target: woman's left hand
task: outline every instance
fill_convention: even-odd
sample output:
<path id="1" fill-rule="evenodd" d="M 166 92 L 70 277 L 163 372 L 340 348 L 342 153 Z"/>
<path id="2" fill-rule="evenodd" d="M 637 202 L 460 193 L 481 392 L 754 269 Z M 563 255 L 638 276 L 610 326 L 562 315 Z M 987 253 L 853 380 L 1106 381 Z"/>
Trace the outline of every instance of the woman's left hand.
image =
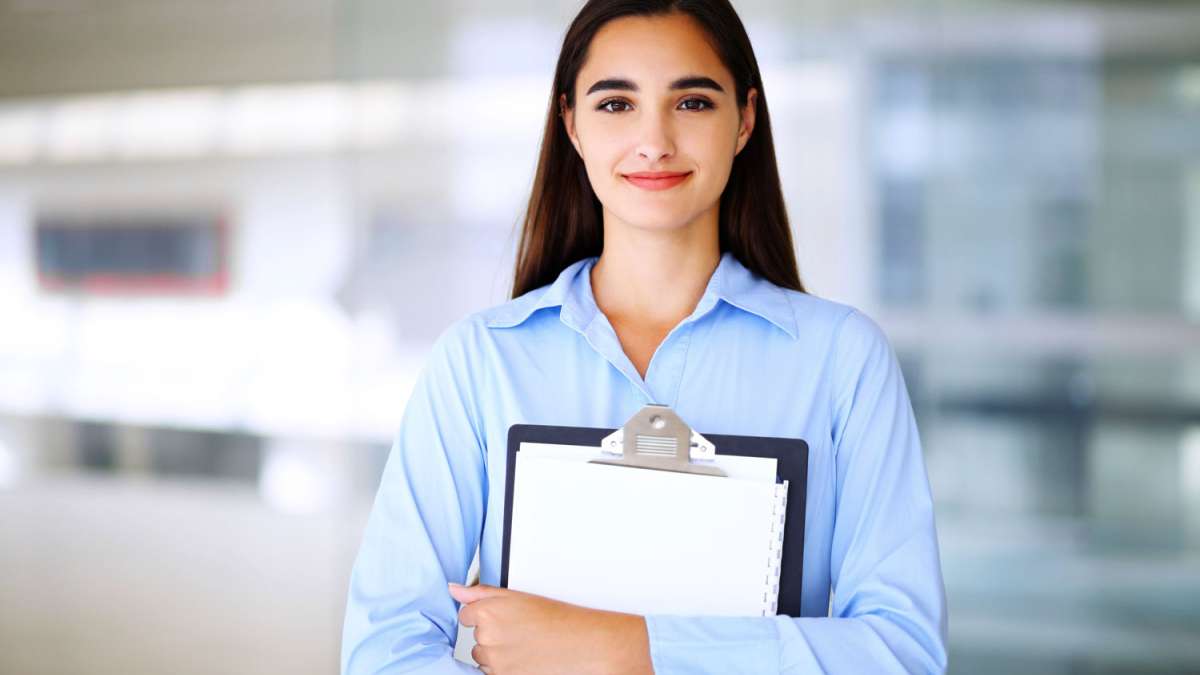
<path id="1" fill-rule="evenodd" d="M 469 587 L 450 583 L 450 594 L 463 605 L 458 614 L 460 625 L 474 627 L 475 646 L 471 654 L 482 670 L 490 675 L 517 673 L 532 675 L 556 675 L 567 673 L 583 675 L 652 674 L 647 631 L 643 616 L 591 609 L 535 595 L 481 584 Z"/>

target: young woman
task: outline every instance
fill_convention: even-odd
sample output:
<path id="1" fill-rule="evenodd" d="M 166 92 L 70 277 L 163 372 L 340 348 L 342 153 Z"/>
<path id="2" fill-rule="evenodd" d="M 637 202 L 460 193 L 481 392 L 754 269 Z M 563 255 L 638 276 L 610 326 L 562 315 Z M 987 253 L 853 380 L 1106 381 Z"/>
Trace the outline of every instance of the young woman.
<path id="1" fill-rule="evenodd" d="M 439 337 L 405 410 L 352 573 L 341 662 L 346 673 L 406 672 L 453 673 L 473 670 L 451 657 L 459 625 L 475 627 L 474 658 L 487 673 L 938 673 L 945 669 L 946 612 L 931 497 L 911 406 L 894 352 L 876 324 L 855 309 L 806 294 L 799 279 L 775 161 L 767 106 L 758 67 L 743 26 L 727 0 L 592 0 L 585 5 L 565 35 L 516 266 L 513 300 L 460 320 Z M 803 438 L 810 447 L 801 617 L 734 617 L 641 616 L 590 609 L 497 587 L 499 579 L 507 431 L 515 422 L 616 428 L 649 402 L 668 404 L 701 432 Z M 482 584 L 460 587 L 478 544 Z"/>

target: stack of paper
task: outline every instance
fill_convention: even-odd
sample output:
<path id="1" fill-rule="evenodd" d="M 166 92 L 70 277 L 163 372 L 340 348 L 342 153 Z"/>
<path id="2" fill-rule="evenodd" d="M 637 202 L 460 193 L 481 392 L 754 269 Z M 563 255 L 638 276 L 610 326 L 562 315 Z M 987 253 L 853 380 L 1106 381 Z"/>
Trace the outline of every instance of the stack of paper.
<path id="1" fill-rule="evenodd" d="M 647 614 L 758 616 L 775 614 L 787 483 L 775 485 L 776 460 L 718 454 L 715 464 L 730 475 L 720 477 L 587 463 L 602 456 L 598 448 L 524 443 L 516 456 L 513 507 L 509 548 L 508 587 L 598 609 Z"/>

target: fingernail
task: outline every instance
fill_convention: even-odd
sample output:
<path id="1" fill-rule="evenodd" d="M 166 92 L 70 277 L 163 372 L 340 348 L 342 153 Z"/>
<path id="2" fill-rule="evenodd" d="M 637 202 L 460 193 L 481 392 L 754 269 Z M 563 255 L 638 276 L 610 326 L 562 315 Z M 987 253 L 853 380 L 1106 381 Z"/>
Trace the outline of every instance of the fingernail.
<path id="1" fill-rule="evenodd" d="M 449 587 L 457 587 L 462 588 L 464 587 L 460 584 L 452 582 L 448 582 Z"/>

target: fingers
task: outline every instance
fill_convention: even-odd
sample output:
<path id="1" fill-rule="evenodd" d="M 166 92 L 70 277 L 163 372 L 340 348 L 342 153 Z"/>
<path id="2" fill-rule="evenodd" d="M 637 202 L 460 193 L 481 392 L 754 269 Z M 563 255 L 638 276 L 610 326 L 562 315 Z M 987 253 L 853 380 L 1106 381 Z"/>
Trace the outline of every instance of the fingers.
<path id="1" fill-rule="evenodd" d="M 488 603 L 468 603 L 462 605 L 458 613 L 458 621 L 461 626 L 476 628 L 476 641 L 479 642 L 479 624 L 488 620 Z"/>
<path id="2" fill-rule="evenodd" d="M 451 596 L 459 603 L 468 603 L 472 601 L 470 598 L 472 598 L 470 588 L 452 582 L 447 585 Z"/>
<path id="3" fill-rule="evenodd" d="M 492 586 L 481 584 L 473 586 L 464 586 L 454 583 L 449 583 L 448 586 L 450 593 L 455 600 L 461 603 L 469 603 L 489 597 L 497 597 L 509 593 L 508 589 L 499 588 Z"/>
<path id="4" fill-rule="evenodd" d="M 477 645 L 472 648 L 471 653 L 472 658 L 483 672 L 488 673 L 491 669 L 486 650 L 483 646 Z"/>
<path id="5" fill-rule="evenodd" d="M 472 627 L 476 627 L 476 621 L 474 608 L 468 604 L 463 606 L 458 613 L 458 621 L 461 626 Z"/>

